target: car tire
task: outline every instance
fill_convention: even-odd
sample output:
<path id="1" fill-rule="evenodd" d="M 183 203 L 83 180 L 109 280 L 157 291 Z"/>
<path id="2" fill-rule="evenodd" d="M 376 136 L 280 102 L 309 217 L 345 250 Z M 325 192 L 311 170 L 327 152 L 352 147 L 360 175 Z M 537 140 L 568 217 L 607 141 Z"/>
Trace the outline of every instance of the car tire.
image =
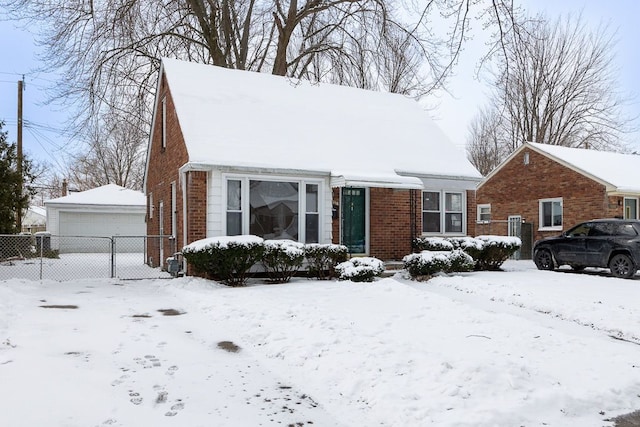
<path id="1" fill-rule="evenodd" d="M 554 263 L 553 258 L 551 252 L 547 249 L 541 249 L 535 252 L 534 259 L 536 266 L 539 270 L 554 270 Z"/>
<path id="2" fill-rule="evenodd" d="M 632 259 L 628 255 L 624 254 L 617 254 L 611 258 L 609 263 L 609 267 L 613 276 L 621 278 L 630 278 L 634 276 L 636 272 L 636 267 Z"/>

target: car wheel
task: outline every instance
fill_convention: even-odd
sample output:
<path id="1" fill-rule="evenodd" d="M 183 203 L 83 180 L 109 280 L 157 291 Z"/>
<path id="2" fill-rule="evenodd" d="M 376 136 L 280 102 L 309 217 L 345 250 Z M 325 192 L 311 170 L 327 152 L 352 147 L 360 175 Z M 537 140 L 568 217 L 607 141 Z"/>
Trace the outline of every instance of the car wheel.
<path id="1" fill-rule="evenodd" d="M 616 277 L 625 278 L 629 278 L 633 276 L 636 271 L 636 267 L 632 260 L 628 255 L 622 254 L 617 254 L 610 260 L 609 265 L 612 274 Z"/>
<path id="2" fill-rule="evenodd" d="M 550 251 L 546 249 L 541 249 L 535 252 L 534 260 L 536 267 L 540 270 L 554 270 L 554 264 L 552 256 Z"/>
<path id="3" fill-rule="evenodd" d="M 583 271 L 585 268 L 585 266 L 579 265 L 570 265 L 571 269 L 575 271 Z"/>

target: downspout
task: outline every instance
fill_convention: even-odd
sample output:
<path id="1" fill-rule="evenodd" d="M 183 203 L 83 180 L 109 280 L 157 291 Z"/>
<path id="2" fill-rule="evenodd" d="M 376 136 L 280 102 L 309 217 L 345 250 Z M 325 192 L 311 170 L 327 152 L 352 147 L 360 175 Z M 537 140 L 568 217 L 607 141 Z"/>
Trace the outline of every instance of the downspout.
<path id="1" fill-rule="evenodd" d="M 187 238 L 188 234 L 187 231 L 188 227 L 187 204 L 187 171 L 183 170 L 181 174 L 182 200 L 182 219 L 183 217 L 182 226 L 183 237 L 182 244 L 183 242 L 183 247 L 187 245 Z M 182 256 L 182 271 L 186 273 L 187 269 L 186 260 Z"/>
<path id="2" fill-rule="evenodd" d="M 416 220 L 416 190 L 412 189 L 408 191 L 410 191 L 410 213 L 409 211 L 410 219 L 410 237 L 411 241 L 410 243 L 412 251 L 415 251 L 416 228 L 417 227 Z"/>

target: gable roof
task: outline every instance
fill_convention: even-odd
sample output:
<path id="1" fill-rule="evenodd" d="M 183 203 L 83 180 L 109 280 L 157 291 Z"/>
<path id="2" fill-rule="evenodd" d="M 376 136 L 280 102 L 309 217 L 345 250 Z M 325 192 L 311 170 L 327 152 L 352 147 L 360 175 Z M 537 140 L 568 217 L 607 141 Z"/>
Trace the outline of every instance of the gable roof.
<path id="1" fill-rule="evenodd" d="M 190 164 L 300 171 L 331 175 L 336 181 L 361 182 L 380 181 L 420 189 L 421 181 L 415 176 L 438 176 L 479 181 L 482 177 L 467 159 L 465 153 L 453 145 L 417 102 L 404 96 L 327 84 L 316 84 L 263 73 L 236 70 L 163 58 L 161 71 L 166 77 L 187 148 Z"/>
<path id="2" fill-rule="evenodd" d="M 528 148 L 546 156 L 606 186 L 608 191 L 624 193 L 640 193 L 640 155 L 601 151 L 579 148 L 575 148 L 539 143 L 527 142 L 522 145 L 486 177 L 481 186 L 505 164 L 525 149 Z"/>
<path id="3" fill-rule="evenodd" d="M 120 206 L 146 206 L 146 197 L 142 192 L 128 189 L 112 183 L 86 191 L 72 193 L 66 196 L 45 201 L 45 205 L 97 205 Z"/>

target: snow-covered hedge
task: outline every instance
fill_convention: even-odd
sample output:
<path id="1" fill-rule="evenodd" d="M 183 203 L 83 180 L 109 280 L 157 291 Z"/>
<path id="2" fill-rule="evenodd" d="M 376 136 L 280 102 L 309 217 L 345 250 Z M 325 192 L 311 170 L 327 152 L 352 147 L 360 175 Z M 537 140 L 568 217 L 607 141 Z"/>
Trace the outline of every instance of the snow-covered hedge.
<path id="1" fill-rule="evenodd" d="M 304 244 L 290 240 L 267 240 L 263 242 L 264 248 L 261 262 L 264 266 L 271 281 L 275 283 L 286 283 L 298 272 L 302 265 L 305 253 Z"/>
<path id="2" fill-rule="evenodd" d="M 340 280 L 350 280 L 356 282 L 372 282 L 374 278 L 380 276 L 384 271 L 384 263 L 379 259 L 371 257 L 355 257 L 339 264 L 334 268 Z"/>
<path id="3" fill-rule="evenodd" d="M 263 239 L 256 236 L 250 235 L 246 236 L 225 236 L 202 239 L 185 246 L 182 250 L 183 256 L 194 268 L 197 272 L 205 274 L 209 277 L 220 281 L 231 286 L 242 286 L 246 284 L 247 275 L 251 267 L 261 259 L 264 252 Z"/>
<path id="4" fill-rule="evenodd" d="M 472 257 L 475 261 L 475 270 L 496 270 L 514 253 L 521 247 L 521 241 L 518 237 L 504 236 L 487 236 L 469 237 L 449 237 L 445 238 L 435 237 L 420 237 L 415 239 L 414 244 L 415 248 L 422 251 L 426 250 L 431 251 L 450 251 L 456 249 L 462 250 Z"/>
<path id="5" fill-rule="evenodd" d="M 483 243 L 483 247 L 478 256 L 474 257 L 476 260 L 476 270 L 498 270 L 503 263 L 520 248 L 522 244 L 520 238 L 511 236 L 495 236 L 487 235 L 485 236 L 479 236 L 475 238 Z"/>
<path id="6" fill-rule="evenodd" d="M 306 257 L 310 276 L 322 279 L 335 276 L 335 266 L 347 259 L 348 251 L 347 246 L 330 244 L 304 244 L 288 240 L 269 240 L 265 241 L 260 237 L 249 235 L 241 236 L 225 236 L 202 239 L 185 246 L 182 251 L 184 257 L 197 273 L 222 282 L 231 286 L 245 286 L 251 267 L 258 263 L 262 264 L 271 281 L 279 283 L 286 282 L 299 271 Z"/>
<path id="7" fill-rule="evenodd" d="M 472 257 L 460 249 L 456 249 L 449 251 L 421 251 L 423 252 L 408 255 L 403 258 L 404 268 L 408 271 L 412 278 L 420 278 L 430 276 L 439 272 L 460 272 L 473 270 L 475 263 Z"/>
<path id="8" fill-rule="evenodd" d="M 305 244 L 305 254 L 308 264 L 309 275 L 319 279 L 332 278 L 335 274 L 335 266 L 340 263 L 346 261 L 348 256 L 348 249 L 345 245 L 327 244 Z"/>

